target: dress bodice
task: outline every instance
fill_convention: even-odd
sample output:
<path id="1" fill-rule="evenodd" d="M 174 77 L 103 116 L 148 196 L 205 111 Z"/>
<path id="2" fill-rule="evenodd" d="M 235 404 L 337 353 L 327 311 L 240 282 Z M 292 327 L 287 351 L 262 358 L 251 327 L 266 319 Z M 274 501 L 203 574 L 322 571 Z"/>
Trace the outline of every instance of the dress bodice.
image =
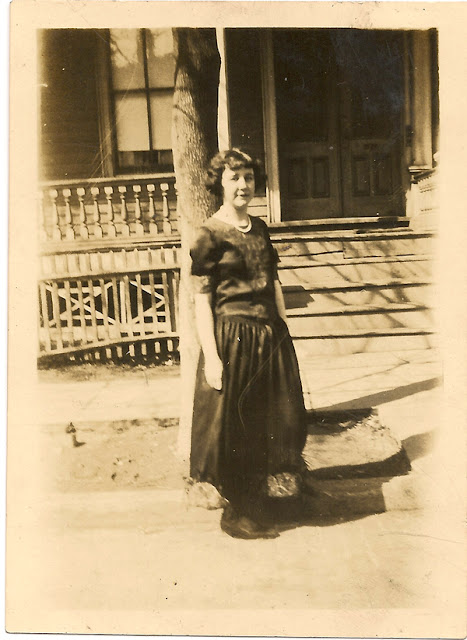
<path id="1" fill-rule="evenodd" d="M 251 217 L 251 229 L 246 233 L 216 217 L 211 217 L 200 228 L 190 252 L 192 259 L 192 273 L 196 281 L 196 290 L 203 293 L 212 292 L 213 311 L 218 315 L 235 315 L 269 319 L 275 319 L 277 315 L 274 286 L 274 281 L 277 277 L 277 269 L 278 255 L 271 242 L 266 224 L 260 218 Z"/>

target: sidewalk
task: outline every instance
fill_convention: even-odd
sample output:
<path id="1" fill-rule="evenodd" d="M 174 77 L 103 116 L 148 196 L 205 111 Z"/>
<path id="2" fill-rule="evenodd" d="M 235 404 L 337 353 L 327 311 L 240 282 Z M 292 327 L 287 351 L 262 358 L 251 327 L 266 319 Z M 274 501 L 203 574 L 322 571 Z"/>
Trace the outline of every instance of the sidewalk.
<path id="1" fill-rule="evenodd" d="M 178 366 L 150 368 L 140 367 L 118 371 L 117 366 L 108 374 L 91 365 L 87 371 L 80 370 L 80 376 L 43 371 L 39 374 L 42 409 L 38 417 L 40 425 L 68 421 L 144 419 L 153 416 L 161 418 L 178 417 L 181 389 Z M 301 371 L 305 400 L 308 409 L 344 409 L 391 406 L 397 407 L 400 400 L 412 398 L 417 405 L 419 394 L 432 391 L 440 384 L 441 366 L 436 350 L 371 353 L 329 357 L 321 356 L 301 359 Z M 411 435 L 411 428 L 406 423 L 406 417 L 401 416 L 400 435 Z M 434 394 L 430 393 L 426 397 L 432 398 Z"/>
<path id="2" fill-rule="evenodd" d="M 463 606 L 462 524 L 450 510 L 420 510 L 420 496 L 430 493 L 435 477 L 429 469 L 433 457 L 431 433 L 438 428 L 437 409 L 441 388 L 434 385 L 440 369 L 433 352 L 310 359 L 302 373 L 307 388 L 313 388 L 314 407 L 328 408 L 348 403 L 366 407 L 370 396 L 384 421 L 404 443 L 412 462 L 413 472 L 399 478 L 366 479 L 367 494 L 383 494 L 386 512 L 348 513 L 284 527 L 278 539 L 245 541 L 228 537 L 219 528 L 220 511 L 196 508 L 188 504 L 175 451 L 177 432 L 174 421 L 181 392 L 178 368 L 93 370 L 84 368 L 58 375 L 41 371 L 40 391 L 44 407 L 38 419 L 44 444 L 44 468 L 51 468 L 57 484 L 46 491 L 39 490 L 33 509 L 25 509 L 16 537 L 21 540 L 24 551 L 17 566 L 10 566 L 9 593 L 20 611 L 48 618 L 47 631 L 148 634 L 221 634 L 227 629 L 235 635 L 310 635 L 348 636 L 347 611 L 357 615 L 360 608 L 373 619 L 365 634 L 393 638 L 405 632 L 399 616 L 396 624 L 380 611 L 403 610 L 417 615 L 417 636 L 440 635 L 451 627 L 454 592 L 458 612 Z M 147 475 L 132 482 L 131 470 L 138 455 Z M 73 448 L 66 426 L 74 421 L 77 439 L 87 444 Z M 318 628 L 313 620 L 327 610 L 330 615 L 325 625 Z M 257 624 L 249 617 L 261 609 L 267 615 Z M 214 624 L 214 612 L 224 612 L 222 627 Z M 66 484 L 71 467 L 76 475 L 70 486 Z M 31 601 L 42 608 L 37 612 L 30 611 Z M 448 575 L 452 590 L 443 590 Z M 88 459 L 99 453 L 99 465 Z M 27 632 L 22 619 L 15 626 Z M 190 611 L 198 614 L 198 620 L 189 618 Z M 355 496 L 344 496 L 350 505 Z"/>

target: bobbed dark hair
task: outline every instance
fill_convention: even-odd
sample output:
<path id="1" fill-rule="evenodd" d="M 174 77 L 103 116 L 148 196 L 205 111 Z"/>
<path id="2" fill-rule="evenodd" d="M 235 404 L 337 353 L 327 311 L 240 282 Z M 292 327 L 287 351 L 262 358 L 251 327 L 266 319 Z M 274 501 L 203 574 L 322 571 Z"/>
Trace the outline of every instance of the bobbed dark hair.
<path id="1" fill-rule="evenodd" d="M 235 170 L 242 168 L 253 169 L 255 178 L 255 182 L 256 190 L 264 181 L 264 176 L 261 161 L 251 156 L 245 151 L 238 148 L 233 148 L 217 153 L 211 160 L 206 173 L 205 185 L 208 191 L 219 197 L 222 197 L 223 191 L 221 182 L 223 173 L 226 167 Z"/>

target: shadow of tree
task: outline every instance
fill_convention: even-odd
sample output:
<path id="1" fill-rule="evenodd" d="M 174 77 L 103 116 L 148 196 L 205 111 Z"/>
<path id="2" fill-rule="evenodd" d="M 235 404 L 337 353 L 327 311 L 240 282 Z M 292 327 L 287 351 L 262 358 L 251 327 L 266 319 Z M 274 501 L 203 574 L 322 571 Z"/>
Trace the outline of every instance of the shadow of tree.
<path id="1" fill-rule="evenodd" d="M 435 377 L 421 381 L 416 382 L 379 392 L 321 408 L 322 411 L 333 410 L 341 410 L 354 409 L 358 407 L 369 406 L 373 407 L 404 398 L 414 394 L 432 389 L 442 384 L 442 377 Z"/>
<path id="2" fill-rule="evenodd" d="M 328 238 L 319 238 L 315 248 L 311 242 L 291 244 L 287 247 L 287 258 L 299 260 L 298 264 L 284 264 L 282 268 L 291 270 L 289 283 L 285 285 L 287 309 L 310 309 L 309 326 L 310 335 L 327 334 L 333 325 L 328 316 L 345 316 L 346 322 L 345 326 L 351 338 L 354 331 L 360 339 L 359 352 L 371 350 L 372 339 L 380 333 L 383 337 L 393 330 L 399 331 L 401 336 L 413 335 L 414 330 L 419 330 L 419 342 L 425 341 L 427 349 L 431 346 L 429 332 L 432 326 L 431 303 L 427 304 L 426 286 L 431 282 L 431 264 L 423 253 L 427 248 L 417 248 L 411 235 L 394 238 L 383 237 L 376 232 L 372 238 L 346 238 L 338 241 L 334 238 L 330 246 L 325 245 Z M 313 312 L 313 302 L 318 303 L 317 312 Z M 360 335 L 366 329 L 371 335 Z M 330 314 L 322 313 L 328 306 Z M 335 326 L 341 331 L 338 321 Z"/>
<path id="3" fill-rule="evenodd" d="M 309 493 L 293 500 L 282 499 L 276 500 L 276 504 L 270 502 L 262 505 L 252 516 L 259 521 L 267 525 L 273 525 L 281 532 L 302 527 L 326 527 L 347 522 L 359 520 L 386 510 L 382 487 L 390 478 L 371 478 L 355 481 L 340 481 L 321 483 L 315 481 L 313 490 L 308 486 Z"/>

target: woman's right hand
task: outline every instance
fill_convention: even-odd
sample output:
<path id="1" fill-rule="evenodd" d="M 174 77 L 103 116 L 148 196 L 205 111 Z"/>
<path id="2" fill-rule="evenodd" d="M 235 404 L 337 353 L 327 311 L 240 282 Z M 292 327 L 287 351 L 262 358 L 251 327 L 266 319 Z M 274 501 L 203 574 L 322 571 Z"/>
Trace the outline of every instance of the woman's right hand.
<path id="1" fill-rule="evenodd" d="M 205 366 L 204 371 L 206 380 L 209 386 L 219 391 L 222 389 L 222 379 L 223 367 L 221 359 L 216 355 L 205 360 Z"/>

